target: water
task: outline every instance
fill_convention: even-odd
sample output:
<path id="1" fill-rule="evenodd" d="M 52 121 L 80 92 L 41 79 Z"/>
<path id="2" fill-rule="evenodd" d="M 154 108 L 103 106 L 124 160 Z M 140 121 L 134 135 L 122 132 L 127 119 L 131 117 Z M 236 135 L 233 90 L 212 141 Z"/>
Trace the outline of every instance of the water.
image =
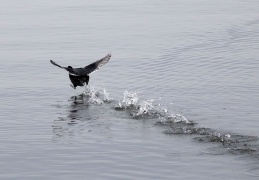
<path id="1" fill-rule="evenodd" d="M 1 27 L 0 55 L 1 59 L 0 116 L 2 122 L 0 128 L 0 179 L 188 179 L 259 179 L 258 113 L 259 61 L 258 62 L 259 24 L 258 1 L 204 1 L 200 0 L 182 1 L 76 1 L 46 1 L 42 2 L 26 0 L 17 2 L 2 1 L 0 9 Z M 50 64 L 49 58 L 62 65 L 77 67 L 84 66 L 104 56 L 109 52 L 113 53 L 110 62 L 90 76 L 90 87 L 72 89 L 66 72 Z M 72 100 L 74 96 L 78 97 L 77 103 Z"/>

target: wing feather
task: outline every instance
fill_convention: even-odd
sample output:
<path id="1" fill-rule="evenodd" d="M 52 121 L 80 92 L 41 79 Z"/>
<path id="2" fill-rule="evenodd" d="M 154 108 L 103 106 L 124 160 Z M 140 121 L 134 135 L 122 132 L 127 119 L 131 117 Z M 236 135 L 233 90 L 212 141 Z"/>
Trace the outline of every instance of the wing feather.
<path id="1" fill-rule="evenodd" d="M 56 66 L 69 72 L 69 74 L 76 76 L 77 76 L 81 75 L 73 70 L 75 69 L 70 69 L 66 67 L 63 67 L 59 65 L 52 60 L 50 60 L 51 63 Z"/>
<path id="2" fill-rule="evenodd" d="M 83 68 L 84 74 L 89 74 L 97 70 L 102 66 L 107 63 L 110 59 L 111 58 L 111 54 L 107 54 L 106 56 L 99 60 L 98 60 L 95 62 L 87 66 L 86 66 Z"/>
<path id="3" fill-rule="evenodd" d="M 61 66 L 56 63 L 52 60 L 50 60 L 51 63 L 56 66 L 63 69 L 65 68 Z"/>

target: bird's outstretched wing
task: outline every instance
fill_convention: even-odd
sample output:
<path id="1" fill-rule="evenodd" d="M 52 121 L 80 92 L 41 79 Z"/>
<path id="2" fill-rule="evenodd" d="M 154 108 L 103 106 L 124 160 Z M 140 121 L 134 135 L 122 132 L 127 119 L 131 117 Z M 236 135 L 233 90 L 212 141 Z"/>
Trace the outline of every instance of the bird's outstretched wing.
<path id="1" fill-rule="evenodd" d="M 111 54 L 110 53 L 108 54 L 103 58 L 99 60 L 98 60 L 95 62 L 87 66 L 86 66 L 83 68 L 84 74 L 89 74 L 97 70 L 102 66 L 107 63 L 110 59 L 111 58 Z"/>
<path id="2" fill-rule="evenodd" d="M 50 60 L 51 63 L 56 66 L 63 69 L 65 68 L 61 66 L 56 63 L 52 60 Z"/>
<path id="3" fill-rule="evenodd" d="M 56 66 L 65 70 L 69 72 L 69 74 L 71 74 L 75 76 L 79 76 L 80 74 L 81 73 L 75 72 L 73 68 L 69 69 L 68 67 L 63 67 L 59 65 L 52 60 L 50 60 L 51 63 Z"/>

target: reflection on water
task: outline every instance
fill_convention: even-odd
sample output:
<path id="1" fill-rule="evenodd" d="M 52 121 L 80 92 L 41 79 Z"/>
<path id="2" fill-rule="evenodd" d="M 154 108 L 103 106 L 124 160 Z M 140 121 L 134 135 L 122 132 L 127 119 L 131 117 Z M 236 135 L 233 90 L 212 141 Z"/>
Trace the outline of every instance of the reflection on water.
<path id="1" fill-rule="evenodd" d="M 72 138 L 76 135 L 85 133 L 90 133 L 94 127 L 94 126 L 98 126 L 99 129 L 102 126 L 106 126 L 110 123 L 102 122 L 102 118 L 106 116 L 109 117 L 109 112 L 107 115 L 104 111 L 110 110 L 104 105 L 111 102 L 109 97 L 109 93 L 104 89 L 101 94 L 98 90 L 96 91 L 93 87 L 87 86 L 83 93 L 75 97 L 73 95 L 69 101 L 71 105 L 65 105 L 61 108 L 66 110 L 67 114 L 63 117 L 58 117 L 58 119 L 54 120 L 53 129 L 53 141 L 58 142 L 59 138 L 62 142 L 62 138 Z M 102 106 L 100 105 L 105 104 Z"/>

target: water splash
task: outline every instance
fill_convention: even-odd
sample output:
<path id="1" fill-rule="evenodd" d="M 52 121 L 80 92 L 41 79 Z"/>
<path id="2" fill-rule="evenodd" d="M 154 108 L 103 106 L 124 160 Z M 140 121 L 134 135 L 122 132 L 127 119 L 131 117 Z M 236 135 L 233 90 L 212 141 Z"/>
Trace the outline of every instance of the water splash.
<path id="1" fill-rule="evenodd" d="M 160 122 L 170 121 L 174 121 L 174 123 L 179 122 L 192 123 L 189 121 L 183 116 L 179 114 L 175 114 L 171 113 L 170 115 L 168 108 L 166 106 L 156 102 L 154 99 L 149 99 L 147 100 L 143 98 L 136 92 L 130 92 L 126 90 L 123 94 L 123 99 L 119 101 L 117 107 L 116 105 L 115 110 L 124 110 L 128 112 L 134 118 L 148 118 L 155 119 Z"/>
<path id="2" fill-rule="evenodd" d="M 83 95 L 83 100 L 87 102 L 87 103 L 96 104 L 100 105 L 104 103 L 109 103 L 112 99 L 109 94 L 106 89 L 103 89 L 103 93 L 102 94 L 100 90 L 95 90 L 95 87 L 92 87 L 88 85 L 85 89 L 81 95 L 82 97 Z"/>
<path id="3" fill-rule="evenodd" d="M 110 98 L 110 96 L 108 92 L 107 93 L 106 89 L 103 89 L 103 96 L 104 94 L 103 102 L 107 103 L 111 102 L 112 98 Z"/>
<path id="4" fill-rule="evenodd" d="M 124 106 L 127 108 L 133 107 L 137 107 L 137 104 L 139 100 L 138 96 L 136 92 L 132 93 L 131 93 L 126 90 L 124 93 L 124 97 L 123 98 L 122 103 L 124 103 Z"/>
<path id="5" fill-rule="evenodd" d="M 171 114 L 167 115 L 166 113 L 166 116 L 160 116 L 159 119 L 156 123 L 158 125 L 165 125 L 180 124 L 192 125 L 197 124 L 193 121 L 187 120 L 187 118 L 180 114 L 176 114 L 178 113 L 174 114 Z"/>
<path id="6" fill-rule="evenodd" d="M 99 93 L 98 89 L 97 92 L 94 87 L 88 86 L 86 86 L 85 90 L 82 94 L 86 97 L 88 98 L 88 103 L 97 104 L 102 104 L 103 102 L 99 97 Z"/>
<path id="7" fill-rule="evenodd" d="M 125 110 L 130 113 L 130 115 L 134 118 L 145 117 L 143 116 L 149 117 L 154 115 L 154 109 L 153 100 L 145 100 L 139 97 L 138 93 L 136 92 L 131 93 L 126 90 L 123 94 L 123 99 L 118 102 L 118 106 L 115 107 L 115 110 Z"/>

